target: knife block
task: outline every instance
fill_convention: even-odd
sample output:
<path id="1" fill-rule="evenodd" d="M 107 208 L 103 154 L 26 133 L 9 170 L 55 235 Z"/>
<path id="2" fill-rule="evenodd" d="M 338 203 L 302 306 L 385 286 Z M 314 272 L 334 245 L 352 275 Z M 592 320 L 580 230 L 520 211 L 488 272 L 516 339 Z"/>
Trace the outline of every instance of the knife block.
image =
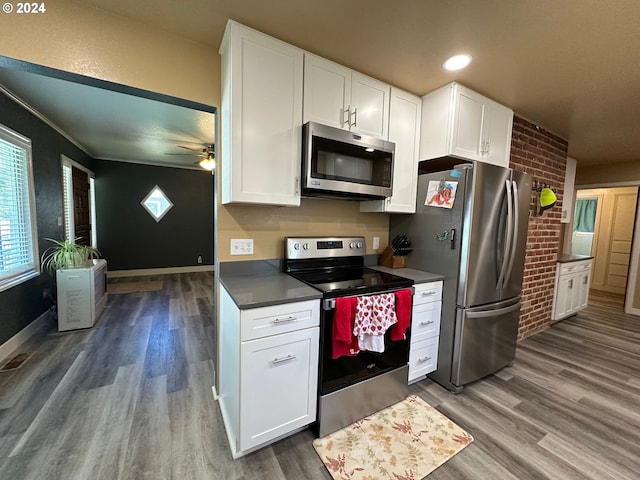
<path id="1" fill-rule="evenodd" d="M 384 266 L 391 268 L 402 268 L 406 267 L 406 256 L 395 256 L 393 250 L 391 246 L 387 246 L 383 252 L 378 256 L 378 264 Z"/>

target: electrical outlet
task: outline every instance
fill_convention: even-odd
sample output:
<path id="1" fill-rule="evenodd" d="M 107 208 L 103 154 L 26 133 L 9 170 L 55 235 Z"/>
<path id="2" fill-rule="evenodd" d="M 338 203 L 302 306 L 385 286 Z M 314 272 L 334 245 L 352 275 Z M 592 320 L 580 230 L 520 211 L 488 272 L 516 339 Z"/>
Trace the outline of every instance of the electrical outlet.
<path id="1" fill-rule="evenodd" d="M 231 239 L 231 255 L 253 255 L 254 251 L 254 244 L 253 239 Z"/>
<path id="2" fill-rule="evenodd" d="M 380 245 L 380 237 L 373 237 L 373 243 L 372 248 L 375 250 L 379 249 Z"/>

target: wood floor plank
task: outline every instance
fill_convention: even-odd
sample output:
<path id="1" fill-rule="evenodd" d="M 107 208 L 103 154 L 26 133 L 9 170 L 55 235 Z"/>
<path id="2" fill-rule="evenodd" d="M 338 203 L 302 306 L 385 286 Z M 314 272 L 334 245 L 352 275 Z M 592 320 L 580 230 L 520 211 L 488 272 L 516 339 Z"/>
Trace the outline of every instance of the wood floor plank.
<path id="1" fill-rule="evenodd" d="M 129 439 L 136 406 L 138 389 L 141 382 L 143 369 L 141 363 L 120 367 L 114 383 L 108 387 L 108 396 L 102 400 L 102 411 L 91 442 L 87 444 L 83 450 L 85 454 L 84 462 L 78 469 L 77 474 L 78 478 L 95 479 L 122 478 Z"/>
<path id="2" fill-rule="evenodd" d="M 168 448 L 170 441 L 170 426 L 166 393 L 166 375 L 151 377 L 143 377 L 134 412 L 127 447 L 127 452 L 121 478 L 127 480 L 171 478 L 170 454 Z"/>
<path id="3" fill-rule="evenodd" d="M 34 354 L 18 371 L 0 373 L 0 479 L 119 480 L 123 479 L 330 480 L 330 476 L 311 445 L 314 435 L 307 429 L 237 460 L 232 459 L 220 411 L 210 392 L 214 374 L 215 331 L 212 272 L 145 276 L 135 281 L 162 281 L 162 290 L 111 295 L 106 311 L 93 329 L 58 334 L 53 325 L 26 346 Z M 551 328 L 519 343 L 515 364 L 470 385 L 456 396 L 428 379 L 410 385 L 410 392 L 424 399 L 474 436 L 473 443 L 431 474 L 428 480 L 586 480 L 635 479 L 640 468 L 640 320 L 606 304 L 592 304 L 579 314 L 554 324 Z"/>

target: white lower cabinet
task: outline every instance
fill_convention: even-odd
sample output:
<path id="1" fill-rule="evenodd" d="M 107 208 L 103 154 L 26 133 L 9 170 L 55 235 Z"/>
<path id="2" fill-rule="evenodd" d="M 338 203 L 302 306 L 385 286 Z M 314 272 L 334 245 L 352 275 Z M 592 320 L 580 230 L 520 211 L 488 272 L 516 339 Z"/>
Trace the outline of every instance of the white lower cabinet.
<path id="1" fill-rule="evenodd" d="M 574 314 L 587 307 L 590 282 L 591 269 L 592 259 L 578 261 L 561 263 L 557 264 L 554 295 L 552 320 L 559 320 Z"/>
<path id="2" fill-rule="evenodd" d="M 442 282 L 438 281 L 414 285 L 415 292 L 413 299 L 408 379 L 409 383 L 413 383 L 423 378 L 428 374 L 436 370 L 437 365 L 441 312 Z"/>
<path id="3" fill-rule="evenodd" d="M 311 300 L 243 310 L 239 309 L 225 288 L 221 286 L 220 313 L 220 357 L 219 402 L 233 458 L 237 458 L 292 433 L 316 420 L 318 354 L 319 346 L 319 300 Z"/>
<path id="4" fill-rule="evenodd" d="M 410 350 L 409 365 L 409 383 L 413 383 L 424 378 L 427 374 L 436 370 L 437 366 L 437 361 L 439 340 L 439 336 L 427 338 L 419 342 L 412 342 Z"/>
<path id="5" fill-rule="evenodd" d="M 258 446 L 300 427 L 310 424 L 316 420 L 316 398 L 319 336 L 319 328 L 312 328 L 241 343 L 241 405 L 242 419 L 240 425 L 240 444 L 244 450 Z"/>

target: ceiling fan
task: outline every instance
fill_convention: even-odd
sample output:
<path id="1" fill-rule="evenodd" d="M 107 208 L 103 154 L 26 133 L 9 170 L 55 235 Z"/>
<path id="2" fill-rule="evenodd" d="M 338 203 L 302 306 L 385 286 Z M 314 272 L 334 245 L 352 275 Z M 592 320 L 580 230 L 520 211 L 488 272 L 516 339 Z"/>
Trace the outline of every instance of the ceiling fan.
<path id="1" fill-rule="evenodd" d="M 188 153 L 165 153 L 165 155 L 178 155 L 182 156 L 186 155 L 191 156 L 196 156 L 201 158 L 195 164 L 199 165 L 203 168 L 210 171 L 214 170 L 216 165 L 215 160 L 215 149 L 214 144 L 206 144 L 200 149 L 196 149 L 180 145 L 176 147 L 191 151 Z"/>

